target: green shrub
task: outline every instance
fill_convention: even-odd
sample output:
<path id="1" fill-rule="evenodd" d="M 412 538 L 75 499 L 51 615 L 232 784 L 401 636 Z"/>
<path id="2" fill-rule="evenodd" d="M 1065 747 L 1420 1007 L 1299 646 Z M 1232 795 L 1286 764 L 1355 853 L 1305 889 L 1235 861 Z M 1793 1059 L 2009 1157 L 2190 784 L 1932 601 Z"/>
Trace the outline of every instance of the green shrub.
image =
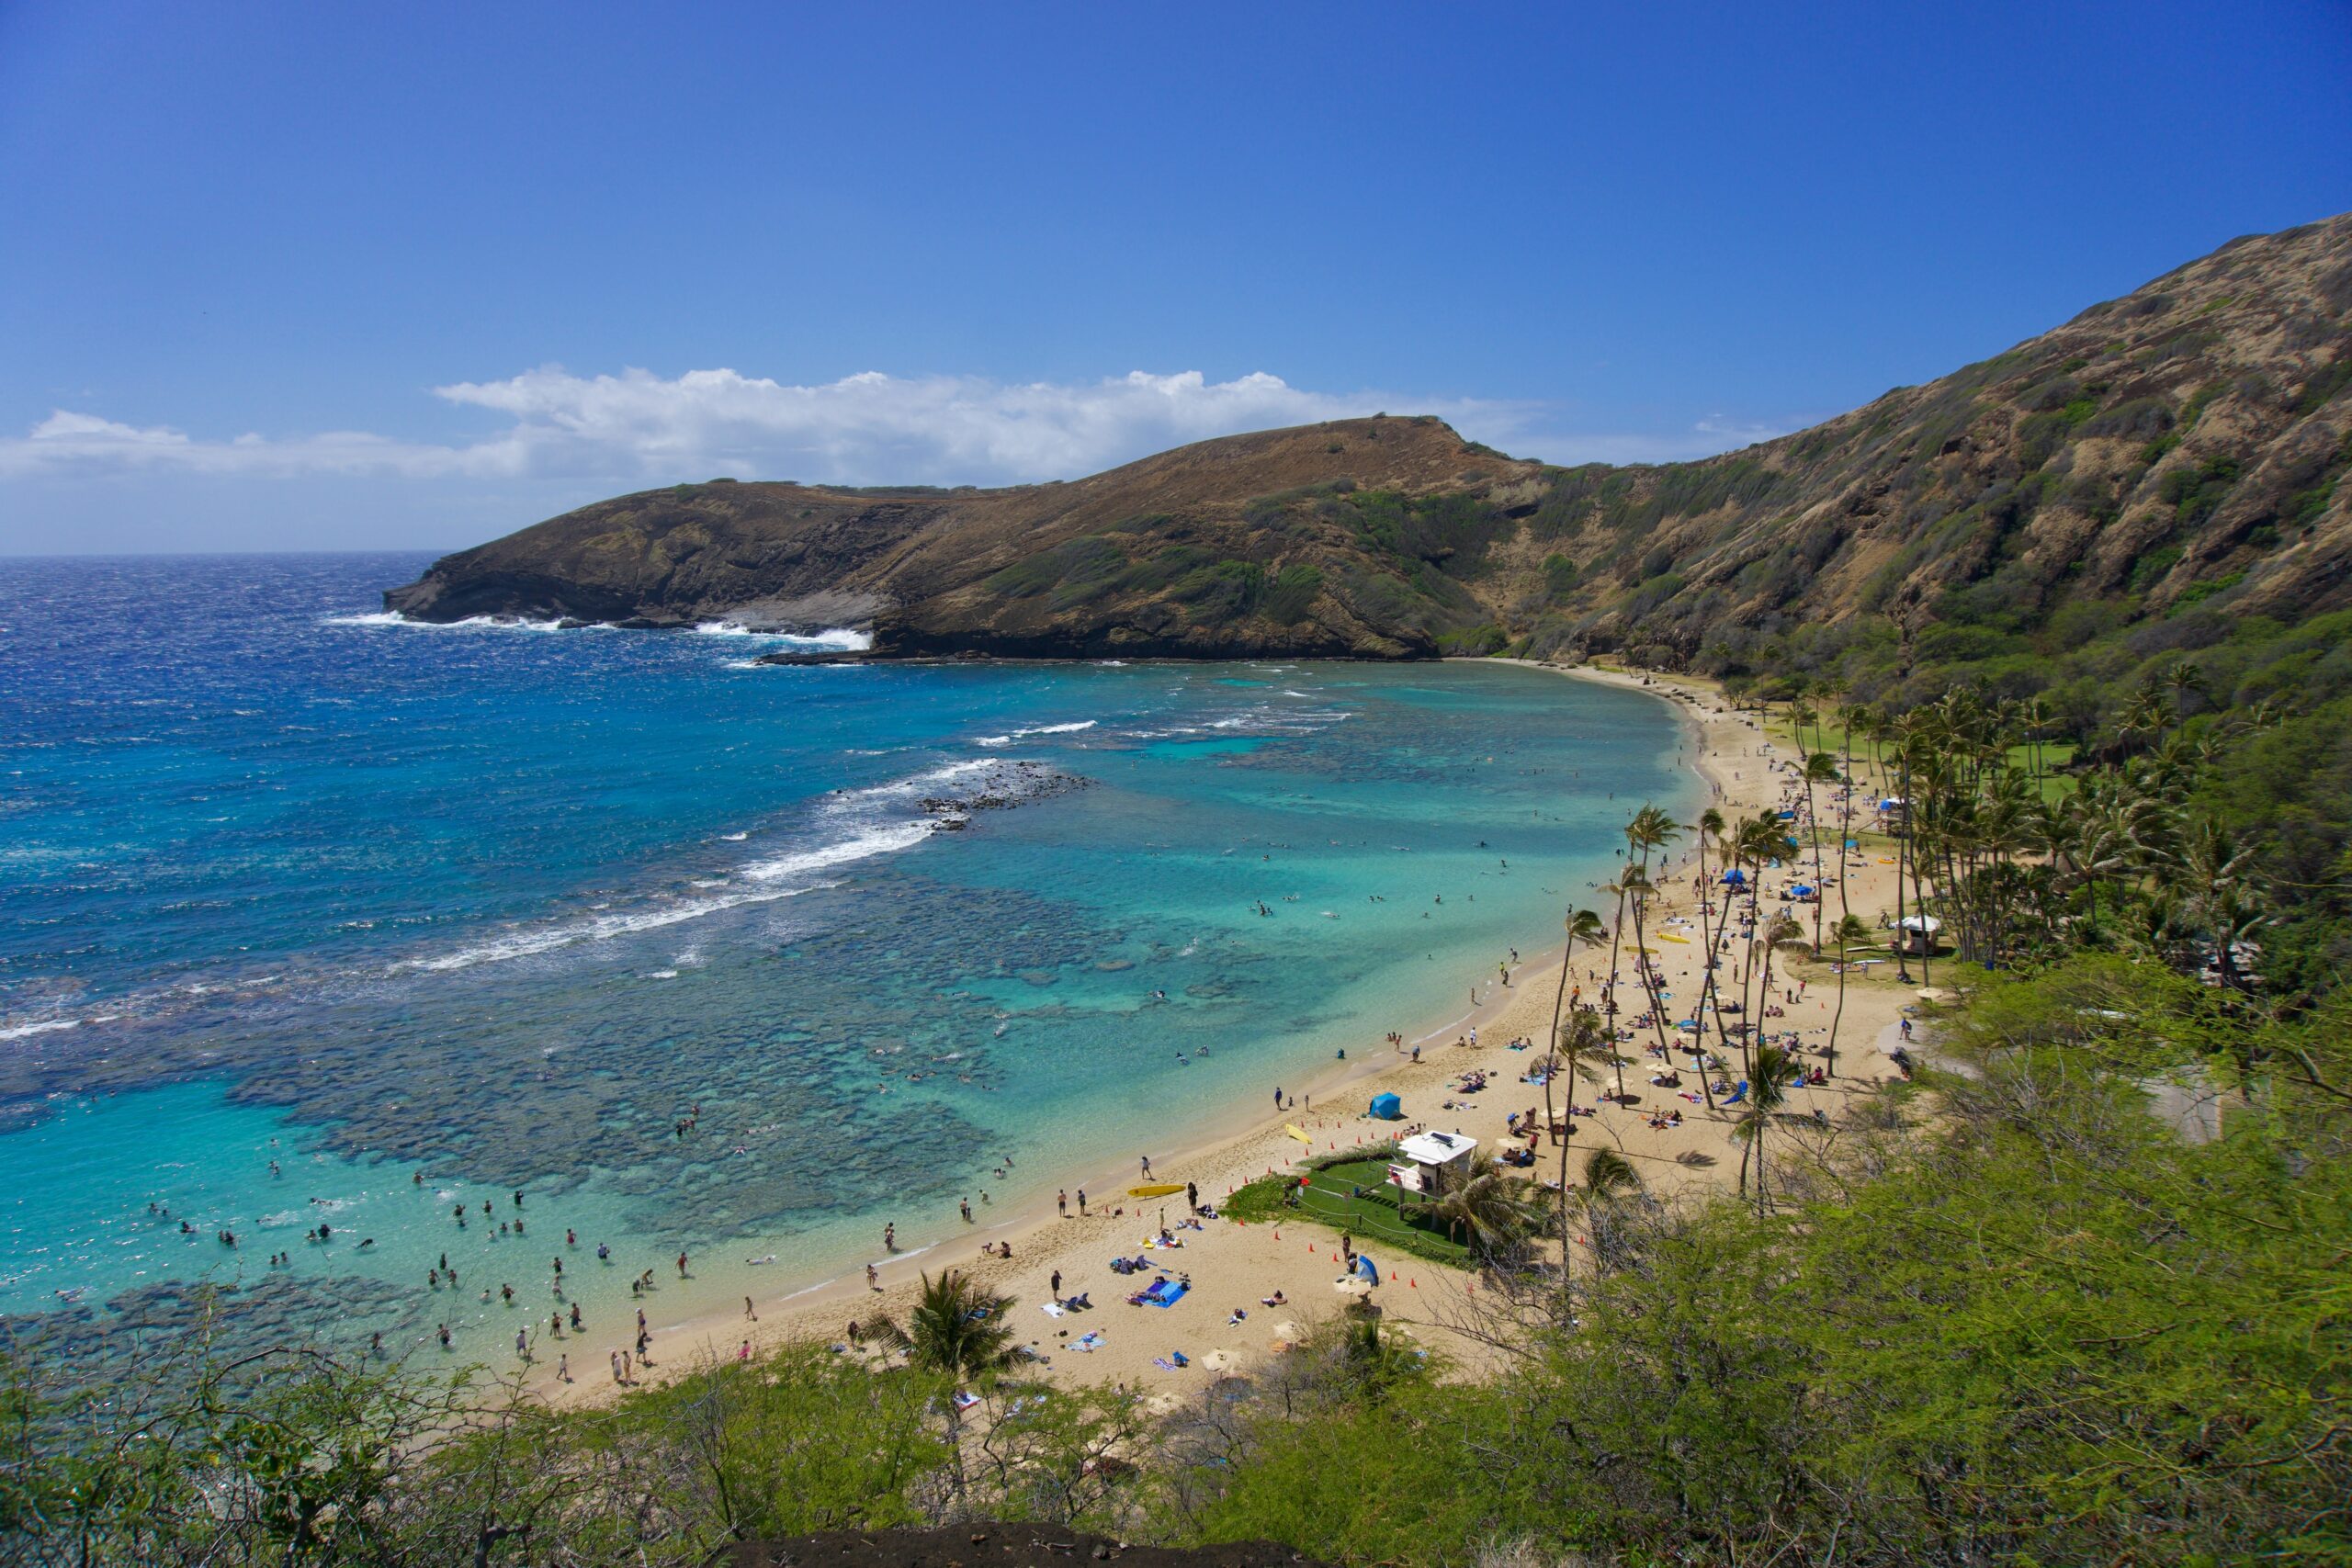
<path id="1" fill-rule="evenodd" d="M 1265 593 L 1262 607 L 1263 614 L 1277 624 L 1289 625 L 1304 619 L 1321 589 L 1323 575 L 1318 568 L 1310 564 L 1299 564 L 1280 569 Z"/>

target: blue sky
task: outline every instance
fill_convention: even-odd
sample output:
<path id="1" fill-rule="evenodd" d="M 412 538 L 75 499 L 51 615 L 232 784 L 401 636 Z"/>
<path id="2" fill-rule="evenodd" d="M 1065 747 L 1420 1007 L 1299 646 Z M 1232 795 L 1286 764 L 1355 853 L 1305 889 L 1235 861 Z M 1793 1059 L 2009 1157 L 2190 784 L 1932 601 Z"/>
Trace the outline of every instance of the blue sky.
<path id="1" fill-rule="evenodd" d="M 0 551 L 459 547 L 617 490 L 711 476 L 994 483 L 1076 474 L 1203 434 L 1356 412 L 1431 410 L 1511 452 L 1563 461 L 1695 457 L 1801 425 L 1995 352 L 2224 242 L 2352 207 L 2352 5 L 1554 6 L 211 6 L 0 2 Z"/>

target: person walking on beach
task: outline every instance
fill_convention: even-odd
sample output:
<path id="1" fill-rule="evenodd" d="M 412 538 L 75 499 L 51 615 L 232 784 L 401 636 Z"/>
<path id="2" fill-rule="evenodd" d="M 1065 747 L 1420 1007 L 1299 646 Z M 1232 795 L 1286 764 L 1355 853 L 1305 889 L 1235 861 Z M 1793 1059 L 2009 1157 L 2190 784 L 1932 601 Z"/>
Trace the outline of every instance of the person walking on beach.
<path id="1" fill-rule="evenodd" d="M 622 1352 L 616 1348 L 608 1353 L 611 1374 L 616 1385 L 624 1384 L 626 1381 L 622 1367 Z"/>
<path id="2" fill-rule="evenodd" d="M 1059 1269 L 1056 1269 L 1050 1273 L 1049 1291 L 1057 1303 L 1061 1300 L 1061 1290 L 1062 1275 Z"/>
<path id="3" fill-rule="evenodd" d="M 1141 1178 L 1146 1180 L 1149 1179 L 1152 1174 L 1150 1159 L 1148 1155 L 1139 1156 L 1139 1165 Z"/>
<path id="4" fill-rule="evenodd" d="M 758 1321 L 756 1313 L 754 1309 L 752 1298 L 747 1294 L 744 1300 L 746 1317 L 752 1321 Z"/>
<path id="5" fill-rule="evenodd" d="M 1057 1197 L 1057 1213 L 1060 1217 L 1067 1217 L 1069 1203 L 1069 1195 L 1067 1190 L 1058 1190 Z"/>
<path id="6" fill-rule="evenodd" d="M 1076 1193 L 1076 1197 L 1081 1217 L 1087 1217 L 1087 1197 L 1083 1188 L 1079 1188 Z"/>
<path id="7" fill-rule="evenodd" d="M 875 1265 L 870 1262 L 865 1266 L 866 1281 L 870 1290 L 878 1292 L 881 1289 L 878 1280 L 878 1271 Z"/>

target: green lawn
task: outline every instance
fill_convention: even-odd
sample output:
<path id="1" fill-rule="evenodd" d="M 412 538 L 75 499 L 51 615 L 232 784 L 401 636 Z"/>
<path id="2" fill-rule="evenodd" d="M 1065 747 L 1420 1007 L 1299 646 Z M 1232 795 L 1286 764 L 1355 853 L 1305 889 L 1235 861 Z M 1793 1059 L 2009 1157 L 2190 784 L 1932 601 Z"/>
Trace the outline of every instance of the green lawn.
<path id="1" fill-rule="evenodd" d="M 1465 1268 L 1472 1262 L 1468 1248 L 1448 1237 L 1442 1227 L 1400 1212 L 1398 1190 L 1385 1182 L 1387 1160 L 1341 1162 L 1310 1173 L 1297 1208 L 1286 1207 L 1284 1198 L 1296 1179 L 1289 1176 L 1265 1177 L 1237 1190 L 1221 1210 L 1228 1217 L 1254 1223 L 1307 1220 L 1352 1235 L 1360 1250 L 1385 1246 L 1437 1263 Z"/>

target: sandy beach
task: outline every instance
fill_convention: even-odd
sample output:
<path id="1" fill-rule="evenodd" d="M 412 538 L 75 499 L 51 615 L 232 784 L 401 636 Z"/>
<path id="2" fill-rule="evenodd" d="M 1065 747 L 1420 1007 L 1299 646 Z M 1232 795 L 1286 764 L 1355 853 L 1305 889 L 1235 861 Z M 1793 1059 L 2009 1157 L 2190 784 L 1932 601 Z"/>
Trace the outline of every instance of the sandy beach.
<path id="1" fill-rule="evenodd" d="M 1193 1291 L 1169 1310 L 1125 1304 L 1134 1282 L 1107 1267 L 1185 1213 L 1182 1195 L 1137 1201 L 1125 1192 L 1144 1179 L 1135 1159 L 1116 1168 L 1056 1173 L 1070 1193 L 1088 1193 L 1088 1215 L 1041 1207 L 997 1213 L 955 1242 L 881 1261 L 878 1291 L 854 1276 L 752 1301 L 755 1320 L 740 1310 L 660 1323 L 648 1304 L 655 1378 L 789 1337 L 843 1340 L 850 1321 L 905 1315 L 922 1272 L 955 1267 L 1016 1298 L 1015 1322 L 1055 1381 L 1132 1383 L 1175 1395 L 1272 1353 L 1363 1286 L 1342 1282 L 1335 1234 L 1318 1225 L 1239 1224 L 1217 1219 L 1176 1233 L 1182 1247 L 1151 1256 L 1165 1271 L 1189 1274 Z M 1400 1128 L 1365 1113 L 1374 1093 L 1399 1095 L 1406 1122 L 1463 1134 L 1498 1150 L 1508 1137 L 1506 1116 L 1543 1105 L 1543 1090 L 1521 1081 L 1550 1030 L 1561 958 L 1558 946 L 1528 953 L 1502 987 L 1488 975 L 1456 976 L 1456 1015 L 1408 1032 L 1401 1048 L 1370 1038 L 1313 1079 L 1282 1084 L 1296 1106 L 1276 1112 L 1271 1079 L 1260 1106 L 1227 1108 L 1180 1129 L 1187 1144 L 1149 1149 L 1152 1182 L 1196 1183 L 1204 1204 L 1304 1157 L 1388 1137 Z M 1599 1080 L 1577 1083 L 1568 1094 L 1599 1113 L 1577 1119 L 1570 1173 L 1594 1146 L 1619 1149 L 1659 1197 L 1735 1183 L 1738 1160 L 1729 1116 L 1647 1086 L 1652 1066 L 1638 1039 L 1625 1048 L 1630 1106 L 1599 1100 Z M 1688 728 L 1688 755 L 1724 818 L 1803 807 L 1803 793 L 1780 768 L 1796 750 L 1702 680 L 1533 665 L 1569 678 L 1644 690 L 1678 707 Z M 1879 1046 L 1915 996 L 1881 967 L 1871 976 L 1849 976 L 1832 1081 L 1791 1091 L 1791 1111 L 1836 1112 L 1844 1096 L 1896 1073 Z M 1387 1324 L 1460 1365 L 1475 1368 L 1487 1353 L 1451 1331 L 1477 1288 L 1471 1275 L 1398 1254 L 1379 1259 L 1396 1277 L 1378 1288 Z M 1657 937 L 1669 922 L 1698 916 L 1692 884 L 1695 834 L 1685 832 L 1655 881 L 1646 922 L 1670 994 L 1698 996 L 1702 943 Z M 1796 963 L 1786 984 L 1807 986 L 1768 1027 L 1802 1032 L 1807 1066 L 1827 1036 L 1837 988 L 1829 964 Z M 1894 870 L 1867 845 L 1849 857 L 1845 887 L 1824 888 L 1830 921 L 1844 906 L 1875 928 L 1894 905 Z M 618 1392 L 605 1365 L 605 1335 L 578 1337 L 573 1382 L 554 1380 L 552 1347 L 544 1348 L 534 1384 L 553 1403 L 597 1401 Z M 1610 961 L 1606 947 L 1576 953 L 1570 982 L 1595 993 Z M 1057 1271 L 1063 1296 L 1091 1292 L 1095 1309 L 1056 1317 L 1043 1311 Z M 1628 950 L 1622 957 L 1621 1025 L 1644 1010 Z M 1819 791 L 1825 850 L 1834 884 L 1837 807 Z M 1589 888 L 1569 898 L 1611 920 L 1614 901 Z M 1473 1069 L 1486 1072 L 1489 1087 L 1472 1097 L 1452 1087 Z M 1654 1131 L 1651 1113 L 1681 1110 L 1680 1126 Z M 1154 1364 L 1177 1350 L 1191 1365 L 1171 1372 Z M 1101 1343 L 1084 1354 L 1070 1346 L 1091 1330 Z M 1284 1130 L 1288 1122 L 1316 1140 L 1311 1151 Z M 1284 1306 L 1261 1304 L 1280 1291 Z"/>

